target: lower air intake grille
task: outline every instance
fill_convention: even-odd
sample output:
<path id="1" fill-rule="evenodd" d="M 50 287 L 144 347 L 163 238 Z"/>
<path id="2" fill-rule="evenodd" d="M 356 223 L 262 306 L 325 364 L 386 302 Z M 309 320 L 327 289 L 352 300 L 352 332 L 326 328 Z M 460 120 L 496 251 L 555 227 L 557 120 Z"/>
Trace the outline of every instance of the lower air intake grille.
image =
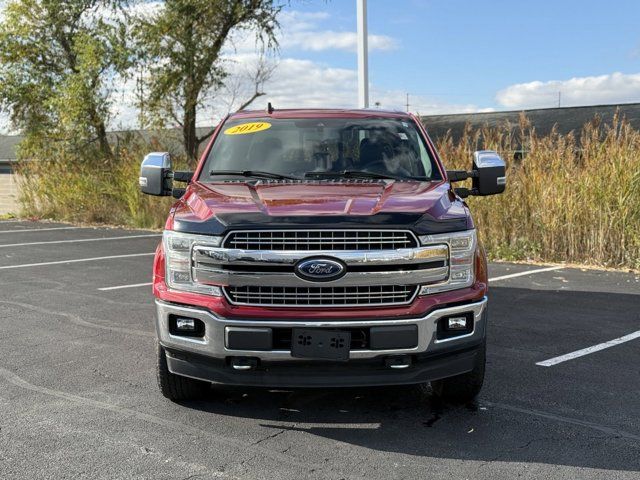
<path id="1" fill-rule="evenodd" d="M 416 293 L 417 286 L 392 285 L 388 286 L 329 287 L 289 287 L 249 286 L 240 287 L 234 286 L 223 288 L 230 302 L 234 304 L 270 306 L 348 306 L 371 305 L 398 305 L 410 303 Z"/>

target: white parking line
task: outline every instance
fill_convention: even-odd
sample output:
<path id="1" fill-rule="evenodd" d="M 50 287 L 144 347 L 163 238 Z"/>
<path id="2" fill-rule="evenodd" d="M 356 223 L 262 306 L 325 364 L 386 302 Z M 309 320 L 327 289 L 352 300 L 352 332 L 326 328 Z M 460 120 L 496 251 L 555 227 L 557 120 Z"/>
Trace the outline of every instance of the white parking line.
<path id="1" fill-rule="evenodd" d="M 67 227 L 56 227 L 46 228 L 24 229 L 0 230 L 0 234 L 7 234 L 14 233 L 31 232 L 45 231 L 62 230 L 66 230 L 83 228 L 84 227 L 72 226 Z"/>
<path id="2" fill-rule="evenodd" d="M 150 256 L 155 255 L 155 251 L 150 253 L 145 253 L 131 254 L 108 256 L 88 258 L 79 259 L 63 260 L 59 261 L 25 264 L 2 266 L 0 266 L 0 270 L 9 269 L 14 269 L 32 267 L 53 265 L 73 263 L 88 262 L 94 261 L 114 259 L 135 257 L 146 256 Z"/>
<path id="3" fill-rule="evenodd" d="M 522 276 L 537 273 L 556 270 L 563 268 L 561 265 L 554 267 L 539 269 L 508 275 L 498 277 L 489 279 L 491 281 L 493 281 Z M 149 281 L 148 283 L 144 283 L 125 285 L 98 288 L 97 290 L 102 291 L 118 290 L 119 289 L 133 288 L 153 285 Z"/>
<path id="4" fill-rule="evenodd" d="M 92 238 L 86 239 L 71 239 L 63 240 L 47 241 L 29 242 L 25 243 L 5 244 L 0 244 L 0 248 L 12 247 L 27 246 L 41 245 L 54 244 L 73 243 L 90 242 L 102 241 L 117 240 L 132 239 L 143 238 L 156 237 L 163 236 L 160 234 L 148 234 L 144 235 L 134 235 L 111 237 Z"/>
<path id="5" fill-rule="evenodd" d="M 121 289 L 132 288 L 147 286 L 153 285 L 151 281 L 146 283 L 142 283 L 125 285 L 106 287 L 98 288 L 99 291 L 108 291 Z"/>
<path id="6" fill-rule="evenodd" d="M 640 337 L 640 331 L 637 331 L 630 334 L 599 344 L 563 355 L 546 360 L 541 362 L 537 362 L 536 365 L 548 367 L 596 352 L 633 340 Z"/>
<path id="7" fill-rule="evenodd" d="M 489 278 L 490 283 L 491 282 L 524 276 L 533 274 L 546 272 L 553 271 L 565 268 L 564 266 L 556 266 L 552 267 L 549 267 L 538 269 L 531 270 L 510 274 L 505 275 L 492 278 Z"/>

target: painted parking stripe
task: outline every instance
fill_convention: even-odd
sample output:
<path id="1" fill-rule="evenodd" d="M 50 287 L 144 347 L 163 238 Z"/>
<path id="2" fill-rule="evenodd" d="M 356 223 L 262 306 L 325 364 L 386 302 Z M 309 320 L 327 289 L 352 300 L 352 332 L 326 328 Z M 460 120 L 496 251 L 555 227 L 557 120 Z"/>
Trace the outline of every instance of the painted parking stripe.
<path id="1" fill-rule="evenodd" d="M 163 235 L 160 234 L 148 234 L 144 235 L 134 235 L 111 237 L 106 237 L 83 239 L 73 239 L 49 241 L 28 242 L 24 243 L 6 244 L 0 244 L 0 248 L 41 245 L 56 244 L 72 243 L 91 242 L 115 240 L 119 240 L 143 238 L 158 237 Z"/>
<path id="2" fill-rule="evenodd" d="M 0 270 L 24 268 L 33 267 L 53 265 L 87 262 L 105 260 L 136 257 L 146 256 L 150 256 L 155 255 L 155 252 L 151 252 L 149 253 L 145 253 L 131 254 L 108 256 L 87 258 L 66 260 L 57 261 L 26 264 L 12 265 L 4 266 L 0 266 Z"/>
<path id="3" fill-rule="evenodd" d="M 547 360 L 541 362 L 537 362 L 536 365 L 548 367 L 552 366 L 577 358 L 593 353 L 639 338 L 640 338 L 640 330 L 630 334 L 599 344 L 579 350 Z"/>
<path id="4" fill-rule="evenodd" d="M 153 282 L 148 282 L 144 283 L 132 284 L 127 285 L 123 285 L 107 287 L 98 288 L 99 291 L 106 291 L 117 290 L 121 289 L 134 288 L 146 286 L 151 286 Z"/>
<path id="5" fill-rule="evenodd" d="M 45 228 L 23 229 L 0 230 L 0 234 L 22 233 L 25 232 L 34 232 L 47 231 L 62 230 L 79 229 L 84 227 L 72 226 L 66 227 L 57 227 Z"/>
<path id="6" fill-rule="evenodd" d="M 151 281 L 146 283 L 133 284 L 105 287 L 98 288 L 99 291 L 107 291 L 139 287 L 148 286 L 152 285 Z M 564 267 L 553 267 L 551 268 L 539 269 L 526 272 L 522 272 L 518 274 L 514 274 L 514 276 L 521 276 L 524 274 L 531 274 L 546 271 L 556 270 Z M 493 279 L 490 279 L 490 281 L 500 280 L 506 278 L 511 278 L 513 275 L 506 275 L 508 276 L 497 277 Z"/>
<path id="7" fill-rule="evenodd" d="M 492 278 L 488 279 L 492 282 L 502 280 L 513 278 L 530 275 L 540 273 L 558 270 L 560 269 L 567 268 L 564 266 L 555 266 L 553 267 L 549 267 L 538 269 L 531 270 L 510 274 L 505 275 Z"/>

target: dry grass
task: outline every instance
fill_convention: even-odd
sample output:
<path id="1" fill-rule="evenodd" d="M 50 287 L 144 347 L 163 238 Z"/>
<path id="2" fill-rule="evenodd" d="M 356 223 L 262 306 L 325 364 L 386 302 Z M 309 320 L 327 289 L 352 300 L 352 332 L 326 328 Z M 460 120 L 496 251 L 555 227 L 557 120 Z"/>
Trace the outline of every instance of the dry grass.
<path id="1" fill-rule="evenodd" d="M 640 133 L 618 119 L 610 126 L 603 126 L 596 120 L 583 128 L 579 147 L 574 135 L 565 136 L 554 133 L 540 138 L 523 117 L 518 128 L 484 128 L 474 131 L 467 129 L 463 139 L 455 145 L 449 136 L 439 142 L 438 149 L 448 168 L 470 168 L 472 151 L 481 147 L 498 150 L 508 162 L 508 186 L 505 194 L 492 197 L 470 197 L 468 201 L 489 254 L 493 259 L 575 263 L 609 267 L 640 269 Z M 147 228 L 162 228 L 173 198 L 148 197 L 139 193 L 137 182 L 140 161 L 148 150 L 162 150 L 162 145 L 131 144 L 121 147 L 116 164 L 105 164 L 78 158 L 65 152 L 52 150 L 46 154 L 50 161 L 26 162 L 22 165 L 21 203 L 24 215 L 78 222 L 115 224 Z M 514 162 L 512 153 L 522 145 L 528 152 L 523 160 Z"/>
<path id="2" fill-rule="evenodd" d="M 138 186 L 140 163 L 147 152 L 164 150 L 163 146 L 157 143 L 150 145 L 140 142 L 130 141 L 126 146 L 120 146 L 116 160 L 108 163 L 97 161 L 86 161 L 69 152 L 52 150 L 48 152 L 47 161 L 23 161 L 19 167 L 20 179 L 20 192 L 19 199 L 22 209 L 21 215 L 32 217 L 83 223 L 119 225 L 141 228 L 163 228 L 168 212 L 175 199 L 169 198 L 151 197 L 140 193 Z M 184 160 L 173 158 L 178 169 L 183 166 Z"/>
<path id="3" fill-rule="evenodd" d="M 470 197 L 468 201 L 487 249 L 493 259 L 562 262 L 640 269 L 640 132 L 633 129 L 624 121 L 616 118 L 611 126 L 604 126 L 596 119 L 583 127 L 578 144 L 574 135 L 560 135 L 556 132 L 540 138 L 523 117 L 518 128 L 482 128 L 476 131 L 467 130 L 462 140 L 455 145 L 448 137 L 439 142 L 438 149 L 448 168 L 469 168 L 472 152 L 481 146 L 501 153 L 508 163 L 508 188 L 503 195 L 492 197 Z M 523 160 L 514 161 L 512 153 L 523 145 L 528 152 Z"/>

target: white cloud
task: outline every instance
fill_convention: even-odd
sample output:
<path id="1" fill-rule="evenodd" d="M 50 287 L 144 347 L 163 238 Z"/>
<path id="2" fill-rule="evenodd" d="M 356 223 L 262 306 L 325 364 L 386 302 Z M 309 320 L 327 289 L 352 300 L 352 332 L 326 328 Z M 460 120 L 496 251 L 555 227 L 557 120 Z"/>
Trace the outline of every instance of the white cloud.
<path id="1" fill-rule="evenodd" d="M 338 32 L 329 30 L 323 31 L 315 30 L 317 31 L 302 31 L 285 33 L 281 41 L 281 47 L 287 48 L 314 51 L 335 50 L 341 50 L 355 52 L 357 47 L 357 36 L 356 32 Z M 368 45 L 369 51 L 374 51 L 378 50 L 387 51 L 397 48 L 398 42 L 391 37 L 383 35 L 368 35 Z"/>
<path id="2" fill-rule="evenodd" d="M 416 95 L 409 95 L 409 111 L 422 115 L 428 115 L 458 113 L 468 113 L 477 112 L 481 110 L 477 105 L 470 103 L 465 104 L 459 103 L 449 103 L 435 98 Z M 382 90 L 374 88 L 370 92 L 370 101 L 372 109 L 376 107 L 376 102 L 379 102 L 380 108 L 388 110 L 400 110 L 405 111 L 407 99 L 406 92 L 399 90 Z"/>
<path id="3" fill-rule="evenodd" d="M 304 107 L 315 108 L 336 106 L 341 107 L 353 106 L 354 101 L 353 97 L 357 87 L 357 74 L 355 70 L 331 67 L 308 60 L 289 58 L 284 58 L 279 63 L 272 79 L 264 85 L 268 98 L 263 102 L 270 101 L 278 108 Z"/>
<path id="4" fill-rule="evenodd" d="M 331 30 L 323 30 L 322 26 L 332 16 L 327 12 L 311 12 L 285 11 L 280 18 L 282 26 L 280 41 L 282 57 L 278 62 L 273 75 L 265 84 L 263 90 L 268 94 L 257 99 L 249 108 L 262 109 L 270 100 L 276 108 L 320 108 L 324 107 L 357 108 L 357 73 L 355 69 L 339 68 L 303 58 L 294 58 L 293 52 L 326 50 L 330 49 L 348 51 L 356 50 L 356 32 L 339 32 Z M 135 76 L 118 84 L 112 97 L 111 110 L 113 115 L 109 128 L 114 129 L 138 128 L 137 119 L 138 112 L 135 106 L 136 80 Z M 254 69 L 257 59 L 255 36 L 250 32 L 235 36 L 233 44 L 226 49 L 224 54 L 233 77 L 240 78 Z M 472 104 L 451 104 L 429 98 L 411 96 L 411 111 L 428 114 L 478 111 L 478 107 Z M 214 124 L 227 113 L 229 106 L 229 96 L 222 93 L 208 101 L 208 106 L 198 111 L 198 126 L 208 126 Z M 389 110 L 405 110 L 405 92 L 397 90 L 382 90 L 372 87 L 370 103 L 380 102 L 380 107 Z M 385 36 L 369 35 L 370 50 L 387 50 L 397 47 L 397 41 Z M 248 84 L 240 93 L 232 109 L 251 95 L 252 85 Z M 157 2 L 147 2 L 141 10 L 147 14 L 159 7 Z"/>
<path id="5" fill-rule="evenodd" d="M 332 16 L 327 12 L 313 12 L 285 11 L 280 14 L 279 21 L 281 26 L 278 37 L 278 41 L 282 51 L 322 51 L 333 50 L 355 52 L 357 47 L 357 35 L 355 31 L 337 31 L 325 29 L 324 26 Z M 233 33 L 231 44 L 233 51 L 237 53 L 246 53 L 254 51 L 256 46 L 255 35 L 251 32 L 242 31 Z M 369 51 L 391 51 L 399 46 L 398 40 L 386 35 L 368 34 L 368 41 Z"/>
<path id="6" fill-rule="evenodd" d="M 269 101 L 277 108 L 320 108 L 324 107 L 357 108 L 357 73 L 355 69 L 336 68 L 308 60 L 291 58 L 284 58 L 279 62 L 272 78 L 265 84 L 264 89 L 267 95 L 256 100 L 251 108 L 261 108 Z M 420 96 L 410 96 L 410 110 L 422 114 L 455 113 L 475 112 L 480 109 L 474 104 L 452 104 Z M 382 109 L 391 110 L 406 110 L 406 95 L 404 91 L 373 88 L 370 93 L 371 108 L 376 108 L 375 102 L 379 102 Z M 235 57 L 239 62 L 247 62 L 249 57 Z"/>
<path id="7" fill-rule="evenodd" d="M 323 24 L 332 16 L 327 12 L 310 12 L 288 11 L 282 13 L 280 17 L 281 29 L 280 45 L 284 49 L 293 49 L 309 51 L 341 50 L 355 52 L 357 47 L 357 35 L 355 31 L 336 31 L 323 29 Z M 392 50 L 398 47 L 398 40 L 385 35 L 368 34 L 369 51 L 382 50 Z"/>
<path id="8" fill-rule="evenodd" d="M 130 77 L 125 80 L 118 76 L 116 87 L 112 92 L 110 98 L 110 123 L 108 128 L 112 130 L 122 130 L 139 128 L 138 121 L 139 113 L 139 109 L 135 107 L 139 87 L 137 77 Z"/>
<path id="9" fill-rule="evenodd" d="M 272 76 L 264 85 L 265 96 L 258 98 L 248 109 L 263 109 L 269 101 L 277 108 L 357 108 L 357 73 L 355 69 L 338 68 L 309 60 L 287 57 L 279 60 Z M 134 107 L 135 102 L 136 82 L 134 77 L 121 84 L 113 96 L 111 129 L 138 128 L 137 121 L 138 110 Z M 424 115 L 486 111 L 473 104 L 454 104 L 431 98 L 419 96 L 410 96 L 410 111 Z M 229 110 L 229 95 L 223 92 L 209 102 L 207 107 L 200 109 L 198 113 L 198 126 L 209 126 L 218 122 Z M 373 87 L 370 94 L 371 108 L 376 108 L 375 102 L 380 102 L 380 109 L 405 111 L 406 93 L 400 90 L 387 90 Z M 254 69 L 258 56 L 254 53 L 241 53 L 227 56 L 232 77 L 240 80 Z M 239 91 L 237 101 L 231 107 L 232 111 L 251 94 L 252 85 L 245 82 L 244 91 Z"/>
<path id="10" fill-rule="evenodd" d="M 316 28 L 319 22 L 325 21 L 331 17 L 330 13 L 326 11 L 306 12 L 291 10 L 282 11 L 279 16 L 279 21 L 283 30 L 292 31 L 290 32 L 310 30 Z"/>
<path id="11" fill-rule="evenodd" d="M 496 93 L 496 101 L 502 106 L 509 108 L 540 108 L 557 106 L 559 91 L 562 106 L 590 105 L 635 102 L 640 101 L 640 74 L 625 74 L 617 72 L 612 74 L 584 77 L 577 77 L 566 80 L 536 81 L 512 85 Z"/>

